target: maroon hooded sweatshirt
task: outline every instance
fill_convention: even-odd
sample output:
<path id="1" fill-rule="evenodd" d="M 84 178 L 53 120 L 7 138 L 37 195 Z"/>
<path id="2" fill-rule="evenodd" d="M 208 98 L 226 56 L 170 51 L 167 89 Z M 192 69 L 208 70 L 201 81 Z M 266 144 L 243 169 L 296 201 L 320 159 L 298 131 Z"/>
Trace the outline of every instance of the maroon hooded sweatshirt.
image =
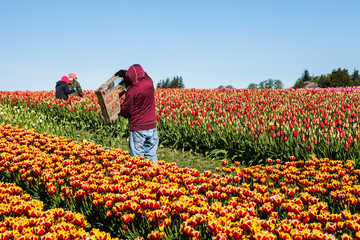
<path id="1" fill-rule="evenodd" d="M 150 78 L 140 65 L 136 64 L 130 67 L 127 71 L 125 75 L 125 80 L 129 81 L 131 85 L 127 91 L 125 99 L 121 107 L 120 115 L 126 118 L 129 118 L 130 131 L 134 131 L 147 130 L 151 129 L 156 128 L 155 100 L 153 80 Z"/>

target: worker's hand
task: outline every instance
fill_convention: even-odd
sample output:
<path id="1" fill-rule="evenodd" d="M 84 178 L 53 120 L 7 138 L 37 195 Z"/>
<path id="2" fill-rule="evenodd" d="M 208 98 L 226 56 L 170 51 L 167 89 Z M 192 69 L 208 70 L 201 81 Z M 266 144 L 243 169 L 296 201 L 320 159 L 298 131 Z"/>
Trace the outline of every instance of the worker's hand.
<path id="1" fill-rule="evenodd" d="M 126 70 L 120 69 L 122 70 L 120 70 L 113 75 L 124 78 L 125 76 Z"/>

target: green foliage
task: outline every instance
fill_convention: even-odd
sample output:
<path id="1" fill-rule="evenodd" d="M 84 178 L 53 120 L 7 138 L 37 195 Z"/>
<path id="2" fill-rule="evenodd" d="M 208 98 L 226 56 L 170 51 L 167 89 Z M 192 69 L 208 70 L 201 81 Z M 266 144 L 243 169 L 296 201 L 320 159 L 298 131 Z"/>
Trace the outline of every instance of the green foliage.
<path id="1" fill-rule="evenodd" d="M 171 80 L 168 78 L 164 80 L 160 80 L 157 84 L 157 88 L 185 88 L 185 86 L 183 82 L 183 80 L 181 76 L 177 76 L 175 77 Z"/>
<path id="2" fill-rule="evenodd" d="M 293 88 L 304 88 L 310 83 L 314 83 L 317 87 L 322 88 L 346 87 L 360 86 L 360 80 L 359 71 L 354 69 L 354 71 L 352 75 L 350 75 L 347 69 L 343 69 L 339 68 L 336 70 L 334 69 L 331 74 L 323 74 L 319 76 L 311 77 L 310 77 L 307 70 L 304 71 L 304 73 L 301 78 L 298 79 L 294 85 Z"/>
<path id="3" fill-rule="evenodd" d="M 358 70 L 354 70 L 354 72 L 351 76 L 351 79 L 353 86 L 360 86 L 360 79 L 359 72 Z"/>
<path id="4" fill-rule="evenodd" d="M 321 75 L 318 80 L 318 82 L 317 82 L 319 87 L 322 88 L 326 88 L 331 87 L 330 80 L 330 75 Z"/>
<path id="5" fill-rule="evenodd" d="M 308 70 L 306 69 L 305 68 L 304 73 L 302 77 L 303 81 L 306 82 L 313 80 L 312 79 L 309 74 Z"/>
<path id="6" fill-rule="evenodd" d="M 227 85 L 224 87 L 223 85 L 219 85 L 218 88 L 220 89 L 224 89 L 222 88 L 227 89 L 232 89 L 235 88 L 231 85 Z"/>
<path id="7" fill-rule="evenodd" d="M 293 87 L 294 88 L 305 88 L 308 83 L 312 81 L 313 81 L 313 79 L 309 74 L 308 70 L 306 69 L 305 68 L 303 75 L 298 79 Z"/>
<path id="8" fill-rule="evenodd" d="M 258 89 L 258 85 L 254 83 L 251 83 L 248 87 L 248 89 Z"/>
<path id="9" fill-rule="evenodd" d="M 347 69 L 343 69 L 339 68 L 337 70 L 333 70 L 330 76 L 330 81 L 331 87 L 342 87 L 351 86 L 351 78 L 349 74 Z"/>
<path id="10" fill-rule="evenodd" d="M 259 83 L 260 84 L 251 83 L 248 87 L 248 89 L 282 89 L 283 87 L 283 83 L 279 80 L 275 80 L 271 78 L 269 79 L 268 79 Z"/>
<path id="11" fill-rule="evenodd" d="M 284 87 L 282 82 L 279 80 L 274 80 L 274 88 L 277 89 L 282 89 Z"/>
<path id="12" fill-rule="evenodd" d="M 299 78 L 294 85 L 293 88 L 305 88 L 305 86 L 304 81 L 300 78 Z"/>

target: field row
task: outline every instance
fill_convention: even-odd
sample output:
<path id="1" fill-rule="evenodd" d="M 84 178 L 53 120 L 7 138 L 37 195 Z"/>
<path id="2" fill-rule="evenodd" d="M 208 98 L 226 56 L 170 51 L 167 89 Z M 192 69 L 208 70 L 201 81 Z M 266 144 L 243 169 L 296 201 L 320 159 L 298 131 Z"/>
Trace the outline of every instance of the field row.
<path id="1" fill-rule="evenodd" d="M 305 90 L 283 89 L 279 90 L 215 89 L 156 89 L 156 95 L 158 128 L 161 144 L 179 149 L 190 150 L 204 154 L 210 158 L 220 159 L 225 158 L 248 165 L 262 163 L 268 158 L 286 159 L 290 156 L 295 156 L 297 160 L 306 158 L 311 154 L 322 158 L 339 159 L 360 159 L 359 142 L 360 133 L 359 96 L 358 89 L 335 89 L 329 90 L 321 89 Z M 96 95 L 91 91 L 86 91 L 83 99 L 71 97 L 67 102 L 55 100 L 53 91 L 42 92 L 0 92 L 1 107 L 5 110 L 16 106 L 24 112 L 36 113 L 26 121 L 32 124 L 32 117 L 39 114 L 43 115 L 43 121 L 48 121 L 56 125 L 64 122 L 76 132 L 93 132 L 97 135 L 95 141 L 102 145 L 108 145 L 108 138 L 122 138 L 128 135 L 127 119 L 119 118 L 113 125 L 104 125 Z M 5 119 L 14 125 L 18 123 L 10 119 Z M 37 122 L 34 127 L 45 124 Z M 25 126 L 24 120 L 21 126 Z M 6 117 L 2 116 L 3 122 Z"/>
<path id="2" fill-rule="evenodd" d="M 100 145 L 87 142 L 77 142 L 70 139 L 48 134 L 44 134 L 2 123 L 0 127 L 0 176 L 3 181 L 15 183 L 36 198 L 48 204 L 46 208 L 53 209 L 60 208 L 85 215 L 88 223 L 94 228 L 110 233 L 112 237 L 131 239 L 141 238 L 152 239 L 307 239 L 360 239 L 360 216 L 358 212 L 360 201 L 359 169 L 354 168 L 354 161 L 342 161 L 312 156 L 305 160 L 297 160 L 292 156 L 284 162 L 279 159 L 268 158 L 264 166 L 257 165 L 240 169 L 240 162 L 229 163 L 226 159 L 222 160 L 223 167 L 214 172 L 208 171 L 201 173 L 197 169 L 179 168 L 176 164 L 162 161 L 155 163 L 141 157 L 133 158 L 126 152 L 116 149 L 103 150 Z"/>

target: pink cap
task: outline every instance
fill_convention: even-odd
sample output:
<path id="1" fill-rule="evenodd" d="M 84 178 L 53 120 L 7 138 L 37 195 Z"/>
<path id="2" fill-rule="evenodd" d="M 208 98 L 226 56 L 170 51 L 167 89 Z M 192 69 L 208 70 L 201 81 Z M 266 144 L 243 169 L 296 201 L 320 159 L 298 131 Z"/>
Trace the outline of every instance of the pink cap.
<path id="1" fill-rule="evenodd" d="M 69 78 L 76 79 L 77 78 L 75 73 L 69 73 Z"/>
<path id="2" fill-rule="evenodd" d="M 63 76 L 61 79 L 61 81 L 66 82 L 64 83 L 69 84 L 69 78 L 67 76 Z"/>

